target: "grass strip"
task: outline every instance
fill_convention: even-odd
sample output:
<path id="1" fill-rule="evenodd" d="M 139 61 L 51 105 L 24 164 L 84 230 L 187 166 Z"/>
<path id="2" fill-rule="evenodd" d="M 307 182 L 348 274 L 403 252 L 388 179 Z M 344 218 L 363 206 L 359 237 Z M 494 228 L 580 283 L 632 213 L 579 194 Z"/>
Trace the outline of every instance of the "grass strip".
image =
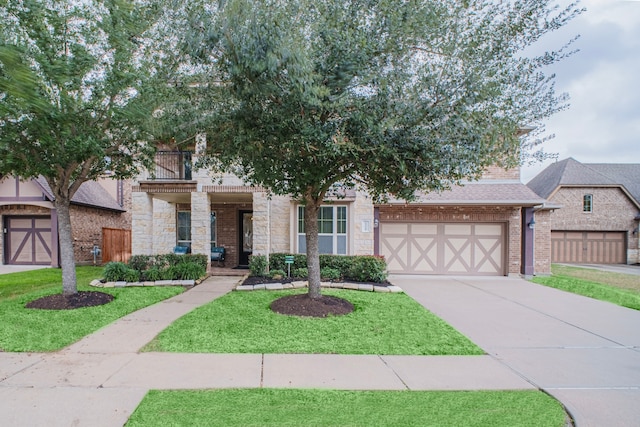
<path id="1" fill-rule="evenodd" d="M 222 390 L 176 391 L 150 391 L 129 419 L 126 427 L 160 426 L 254 426 L 324 426 L 429 426 L 560 427 L 566 425 L 567 417 L 561 405 L 553 398 L 542 392 L 533 390 L 521 391 L 355 391 L 283 389 L 226 389 Z"/>
<path id="2" fill-rule="evenodd" d="M 267 291 L 233 292 L 195 310 L 179 319 L 161 333 L 145 350 L 200 353 L 298 353 L 353 354 L 418 355 L 474 355 L 483 354 L 482 350 L 441 319 L 429 312 L 407 295 L 339 290 L 325 290 L 322 294 L 336 296 L 349 300 L 355 307 L 355 311 L 347 315 L 324 318 L 307 318 L 281 315 L 270 310 L 269 306 L 272 301 L 280 297 L 305 291 Z"/>
<path id="3" fill-rule="evenodd" d="M 640 310 L 640 295 L 637 291 L 625 289 L 621 289 L 605 284 L 590 281 L 578 278 L 554 274 L 553 276 L 545 277 L 535 277 L 532 281 L 536 283 L 599 300 L 613 303 L 623 307 Z"/>
<path id="4" fill-rule="evenodd" d="M 61 276 L 59 270 L 51 270 L 59 274 L 50 274 L 50 269 L 15 273 L 0 276 L 0 289 L 7 291 L 0 300 L 0 351 L 13 352 L 45 352 L 59 350 L 77 341 L 85 336 L 130 313 L 183 292 L 182 287 L 155 287 L 101 288 L 100 291 L 114 295 L 114 300 L 106 305 L 70 310 L 41 310 L 24 308 L 27 303 L 43 296 L 62 292 Z M 83 270 L 83 267 L 78 267 L 78 283 L 87 283 L 94 278 L 100 277 L 102 269 Z M 78 285 L 79 290 L 97 290 L 86 285 Z M 32 277 L 31 281 L 25 281 L 21 275 Z M 42 272 L 43 276 L 39 277 L 38 272 Z"/>

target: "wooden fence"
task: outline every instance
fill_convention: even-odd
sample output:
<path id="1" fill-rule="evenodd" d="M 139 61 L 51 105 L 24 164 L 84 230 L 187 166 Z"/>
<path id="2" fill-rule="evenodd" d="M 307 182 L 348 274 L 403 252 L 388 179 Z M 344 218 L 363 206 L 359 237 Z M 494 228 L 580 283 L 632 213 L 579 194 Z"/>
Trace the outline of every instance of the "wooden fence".
<path id="1" fill-rule="evenodd" d="M 102 263 L 113 262 L 128 262 L 131 256 L 131 230 L 106 228 L 102 228 Z"/>

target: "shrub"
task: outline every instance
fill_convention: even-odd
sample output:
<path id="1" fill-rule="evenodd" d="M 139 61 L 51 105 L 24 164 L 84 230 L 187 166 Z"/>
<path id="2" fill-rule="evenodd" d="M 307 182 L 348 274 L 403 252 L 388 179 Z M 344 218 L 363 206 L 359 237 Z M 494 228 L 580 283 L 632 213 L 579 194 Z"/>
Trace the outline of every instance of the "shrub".
<path id="1" fill-rule="evenodd" d="M 181 262 L 169 268 L 170 273 L 173 280 L 196 280 L 205 275 L 206 271 L 207 270 L 198 263 L 185 261 L 186 262 Z"/>
<path id="2" fill-rule="evenodd" d="M 142 272 L 148 269 L 153 264 L 154 260 L 152 256 L 146 255 L 133 255 L 129 260 L 128 264 L 129 268 Z"/>
<path id="3" fill-rule="evenodd" d="M 387 277 L 386 264 L 383 258 L 372 256 L 358 256 L 353 258 L 351 265 L 345 277 L 357 281 L 376 282 L 380 283 L 385 281 Z"/>
<path id="4" fill-rule="evenodd" d="M 201 254 L 187 254 L 180 256 L 180 263 L 191 263 L 196 264 L 202 267 L 206 272 L 209 262 L 207 255 Z"/>
<path id="5" fill-rule="evenodd" d="M 119 262 L 110 262 L 105 265 L 104 271 L 104 277 L 106 281 L 110 282 L 121 281 L 125 279 L 126 274 L 129 269 L 125 263 Z"/>
<path id="6" fill-rule="evenodd" d="M 162 280 L 164 272 L 165 271 L 155 266 L 154 266 L 146 270 L 141 273 L 142 275 L 143 280 L 153 281 Z"/>
<path id="7" fill-rule="evenodd" d="M 294 256 L 294 262 L 291 266 L 292 270 L 299 268 L 305 268 L 307 264 L 306 255 L 304 254 L 275 253 L 274 253 L 269 255 L 269 264 L 270 270 L 276 269 L 285 271 L 287 269 L 287 265 L 285 262 L 285 256 Z"/>
<path id="8" fill-rule="evenodd" d="M 306 268 L 297 268 L 293 270 L 292 271 L 292 276 L 296 278 L 307 278 L 308 276 L 308 269 Z"/>
<path id="9" fill-rule="evenodd" d="M 131 268 L 127 268 L 127 269 L 124 276 L 124 281 L 129 282 L 138 282 L 140 279 L 140 272 Z"/>
<path id="10" fill-rule="evenodd" d="M 252 255 L 249 261 L 249 265 L 250 271 L 252 276 L 265 277 L 267 274 L 267 263 L 266 256 L 262 255 Z"/>
<path id="11" fill-rule="evenodd" d="M 321 277 L 322 279 L 331 280 L 336 280 L 340 279 L 341 275 L 340 271 L 337 269 L 329 267 L 325 267 L 321 269 Z"/>
<path id="12" fill-rule="evenodd" d="M 270 271 L 270 277 L 273 279 L 281 279 L 285 277 L 286 275 L 286 274 L 284 270 L 280 270 L 276 269 Z"/>

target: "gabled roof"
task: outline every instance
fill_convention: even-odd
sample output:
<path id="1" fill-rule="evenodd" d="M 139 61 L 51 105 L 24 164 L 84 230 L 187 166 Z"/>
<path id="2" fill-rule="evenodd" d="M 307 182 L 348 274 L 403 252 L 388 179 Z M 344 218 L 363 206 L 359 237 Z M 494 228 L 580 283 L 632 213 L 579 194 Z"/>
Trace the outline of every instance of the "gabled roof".
<path id="1" fill-rule="evenodd" d="M 95 181 L 87 181 L 82 184 L 73 197 L 71 202 L 73 204 L 92 207 L 119 212 L 125 212 L 125 210 L 107 191 L 102 185 Z M 54 197 L 51 189 L 44 177 L 40 176 L 34 180 L 42 189 L 44 194 L 49 200 L 53 201 Z"/>
<path id="2" fill-rule="evenodd" d="M 531 180 L 527 185 L 532 190 L 541 197 L 548 198 L 560 187 L 567 186 L 620 187 L 636 204 L 640 205 L 640 164 L 583 164 L 572 158 L 568 158 L 550 165 Z"/>
<path id="3" fill-rule="evenodd" d="M 526 206 L 536 206 L 544 204 L 545 200 L 536 194 L 524 184 L 518 182 L 500 183 L 491 183 L 489 179 L 484 181 L 467 183 L 464 185 L 454 186 L 450 189 L 439 193 L 421 193 L 412 204 L 439 205 L 461 205 Z M 404 200 L 392 199 L 388 204 L 405 204 Z"/>

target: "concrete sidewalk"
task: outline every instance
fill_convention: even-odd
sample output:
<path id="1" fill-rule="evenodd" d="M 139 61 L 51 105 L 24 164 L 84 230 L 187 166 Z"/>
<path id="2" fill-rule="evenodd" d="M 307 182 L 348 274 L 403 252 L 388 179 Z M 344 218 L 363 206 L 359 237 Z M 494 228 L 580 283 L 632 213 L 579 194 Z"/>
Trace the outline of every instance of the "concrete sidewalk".
<path id="1" fill-rule="evenodd" d="M 204 354 L 138 353 L 139 349 L 180 316 L 230 291 L 240 278 L 236 277 L 213 277 L 185 293 L 127 316 L 60 352 L 47 354 L 0 353 L 0 411 L 3 426 L 122 426 L 149 389 L 186 389 L 248 387 L 274 387 L 388 390 L 455 390 L 543 388 L 564 402 L 578 422 L 578 426 L 630 426 L 640 421 L 640 365 L 640 313 L 529 283 L 519 279 L 499 278 L 456 278 L 413 276 L 394 276 L 392 281 L 429 309 L 443 318 L 486 350 L 489 355 L 460 357 L 438 356 L 416 356 L 253 354 Z"/>

